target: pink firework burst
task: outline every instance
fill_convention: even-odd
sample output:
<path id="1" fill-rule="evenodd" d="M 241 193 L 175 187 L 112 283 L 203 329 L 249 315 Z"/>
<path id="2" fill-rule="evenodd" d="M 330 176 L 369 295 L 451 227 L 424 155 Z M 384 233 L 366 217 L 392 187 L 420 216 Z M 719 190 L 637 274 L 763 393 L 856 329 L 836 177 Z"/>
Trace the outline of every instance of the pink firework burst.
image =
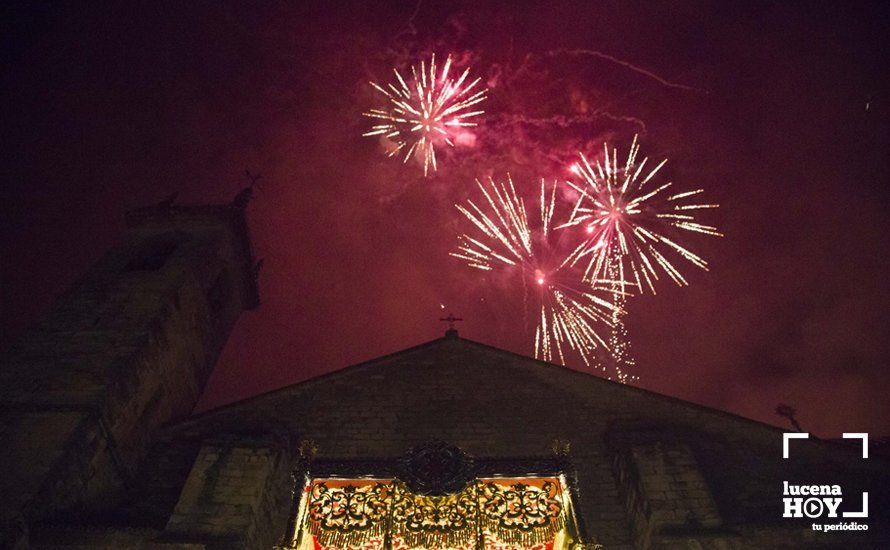
<path id="1" fill-rule="evenodd" d="M 456 207 L 472 225 L 471 231 L 459 236 L 457 251 L 450 253 L 471 267 L 485 271 L 502 271 L 518 276 L 523 288 L 536 298 L 532 302 L 537 325 L 534 338 L 535 357 L 545 360 L 566 363 L 566 353 L 573 349 L 588 367 L 596 361 L 596 352 L 607 348 L 606 340 L 598 333 L 599 328 L 610 326 L 614 307 L 607 281 L 586 282 L 581 271 L 572 267 L 563 253 L 553 230 L 556 193 L 556 185 L 549 190 L 542 179 L 540 193 L 540 222 L 532 226 L 524 202 L 517 193 L 510 176 L 505 182 L 495 182 L 492 178 L 487 185 L 477 181 L 485 201 L 478 204 L 471 199 Z"/>
<path id="2" fill-rule="evenodd" d="M 580 193 L 569 221 L 560 227 L 580 226 L 585 228 L 587 236 L 571 255 L 571 263 L 585 265 L 585 277 L 592 281 L 602 279 L 610 269 L 618 269 L 613 278 L 628 282 L 644 293 L 647 289 L 653 293 L 660 274 L 665 274 L 677 285 L 686 286 L 688 282 L 674 262 L 677 257 L 707 271 L 707 262 L 680 243 L 669 231 L 680 234 L 686 232 L 722 236 L 715 227 L 700 223 L 696 216 L 704 210 L 719 208 L 717 204 L 701 202 L 699 197 L 703 189 L 670 193 L 672 182 L 660 183 L 657 176 L 667 161 L 663 160 L 652 168 L 647 170 L 648 157 L 638 161 L 639 146 L 635 136 L 625 161 L 619 164 L 617 151 L 604 144 L 604 158 L 591 164 L 582 152 L 579 161 L 571 170 L 583 179 L 584 184 L 567 183 Z"/>
<path id="3" fill-rule="evenodd" d="M 384 86 L 374 82 L 370 84 L 389 100 L 385 108 L 372 109 L 362 114 L 377 121 L 364 136 L 383 136 L 395 144 L 389 151 L 388 156 L 402 155 L 405 163 L 414 156 L 423 163 L 424 177 L 428 174 L 430 168 L 437 170 L 436 147 L 441 145 L 454 146 L 457 128 L 477 126 L 473 120 L 485 111 L 470 109 L 486 99 L 487 89 L 478 89 L 480 77 L 468 82 L 469 68 L 465 69 L 456 79 L 451 77 L 452 57 L 448 56 L 441 72 L 437 72 L 436 60 L 434 54 L 428 65 L 422 60 L 418 68 L 412 65 L 410 83 L 394 68 L 396 80 Z"/>

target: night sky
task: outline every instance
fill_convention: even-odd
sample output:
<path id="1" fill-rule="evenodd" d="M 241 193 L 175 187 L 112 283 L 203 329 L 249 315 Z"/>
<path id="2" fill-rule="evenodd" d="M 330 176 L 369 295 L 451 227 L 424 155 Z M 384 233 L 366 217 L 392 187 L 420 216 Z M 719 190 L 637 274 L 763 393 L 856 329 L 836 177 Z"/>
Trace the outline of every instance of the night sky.
<path id="1" fill-rule="evenodd" d="M 180 202 L 227 202 L 246 184 L 245 169 L 262 175 L 249 214 L 256 256 L 263 259 L 260 309 L 242 315 L 198 408 L 204 409 L 283 386 L 441 336 L 439 317 L 451 311 L 463 317 L 461 336 L 530 355 L 532 322 L 522 313 L 520 290 L 504 281 L 484 277 L 449 256 L 462 225 L 453 204 L 476 195 L 473 179 L 510 172 L 524 196 L 534 197 L 538 178 L 565 178 L 567 161 L 580 150 L 595 154 L 605 139 L 624 150 L 638 133 L 645 154 L 669 160 L 664 175 L 687 190 L 702 187 L 721 208 L 706 217 L 726 234 L 725 238 L 691 237 L 686 242 L 712 264 L 710 273 L 683 266 L 691 285 L 631 299 L 627 323 L 641 387 L 774 424 L 784 423 L 773 411 L 780 402 L 795 406 L 802 428 L 829 437 L 848 430 L 890 435 L 888 365 L 888 197 L 890 16 L 875 3 L 586 2 L 501 3 L 443 2 L 420 3 L 274 3 L 247 7 L 205 2 L 97 6 L 38 3 L 2 10 L 0 265 L 0 346 L 6 346 L 52 305 L 52 300 L 122 235 L 124 212 L 178 192 Z M 454 54 L 490 87 L 485 118 L 467 142 L 444 155 L 439 172 L 424 180 L 420 167 L 385 158 L 379 141 L 361 136 L 370 124 L 360 113 L 379 103 L 367 80 L 387 80 L 392 66 L 406 67 L 433 52 Z"/>

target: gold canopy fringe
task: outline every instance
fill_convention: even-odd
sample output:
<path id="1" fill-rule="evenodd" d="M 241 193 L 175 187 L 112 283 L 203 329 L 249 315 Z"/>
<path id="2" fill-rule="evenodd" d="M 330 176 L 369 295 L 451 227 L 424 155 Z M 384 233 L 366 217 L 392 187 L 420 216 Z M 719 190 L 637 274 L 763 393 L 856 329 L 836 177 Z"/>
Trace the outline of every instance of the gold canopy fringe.
<path id="1" fill-rule="evenodd" d="M 478 501 L 486 497 L 480 482 L 473 483 L 459 493 L 442 497 L 429 497 L 412 493 L 397 480 L 385 486 L 392 491 L 385 497 L 390 511 L 385 514 L 374 514 L 375 519 L 371 520 L 367 514 L 362 518 L 368 522 L 363 526 L 353 525 L 348 528 L 325 526 L 321 520 L 308 518 L 308 530 L 323 547 L 352 548 L 361 547 L 374 539 L 381 539 L 385 537 L 388 525 L 392 525 L 391 536 L 401 538 L 408 547 L 419 547 L 434 550 L 471 547 L 480 535 L 480 527 L 485 540 L 503 544 L 531 547 L 552 541 L 565 526 L 565 512 L 559 504 L 559 482 L 553 479 L 556 494 L 548 494 L 555 505 L 545 521 L 537 525 L 504 525 L 499 516 L 489 512 L 479 515 L 475 506 L 467 506 L 468 500 L 463 500 L 464 507 L 457 504 L 462 499 L 470 499 L 484 509 L 484 504 Z M 434 510 L 445 514 L 433 523 L 425 516 Z M 464 528 L 454 528 L 456 523 L 464 523 Z M 499 490 L 515 486 L 499 486 Z M 368 490 L 362 486 L 359 491 Z M 497 480 L 486 480 L 490 483 Z M 412 528 L 409 523 L 417 526 Z"/>
<path id="2" fill-rule="evenodd" d="M 529 529 L 513 528 L 503 527 L 497 520 L 489 519 L 484 522 L 484 528 L 485 532 L 495 536 L 498 542 L 509 544 L 519 545 L 522 547 L 529 547 L 545 543 L 553 540 L 558 532 L 564 528 L 565 524 L 563 513 L 550 520 L 546 525 L 536 526 Z"/>
<path id="3" fill-rule="evenodd" d="M 430 549 L 436 549 L 459 548 L 467 547 L 476 537 L 476 531 L 473 527 L 456 531 L 441 531 L 435 530 L 415 532 L 407 531 L 402 531 L 397 534 L 408 546 L 413 548 L 418 547 Z"/>
<path id="4" fill-rule="evenodd" d="M 355 530 L 346 532 L 334 529 L 324 529 L 318 522 L 310 522 L 310 532 L 322 546 L 338 548 L 350 548 L 361 547 L 373 539 L 382 537 L 385 530 L 385 522 L 381 521 L 366 529 L 362 530 Z"/>

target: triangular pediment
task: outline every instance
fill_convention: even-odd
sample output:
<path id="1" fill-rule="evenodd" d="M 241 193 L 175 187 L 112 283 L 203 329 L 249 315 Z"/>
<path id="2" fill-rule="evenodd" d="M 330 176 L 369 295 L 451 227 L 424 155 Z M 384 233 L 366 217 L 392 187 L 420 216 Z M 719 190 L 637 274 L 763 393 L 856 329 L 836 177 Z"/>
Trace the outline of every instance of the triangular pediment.
<path id="1" fill-rule="evenodd" d="M 386 442 L 375 446 L 375 453 L 387 452 L 396 455 L 413 442 L 435 439 L 463 442 L 471 447 L 502 446 L 505 440 L 516 442 L 514 453 L 535 454 L 546 453 L 554 438 L 577 439 L 579 433 L 602 434 L 614 422 L 679 426 L 687 425 L 710 426 L 718 431 L 737 425 L 758 431 L 777 432 L 781 430 L 723 412 L 534 359 L 455 336 L 445 337 L 194 416 L 168 428 L 165 437 L 205 437 L 228 433 L 274 433 L 332 443 L 331 453 L 363 453 L 362 439 Z"/>

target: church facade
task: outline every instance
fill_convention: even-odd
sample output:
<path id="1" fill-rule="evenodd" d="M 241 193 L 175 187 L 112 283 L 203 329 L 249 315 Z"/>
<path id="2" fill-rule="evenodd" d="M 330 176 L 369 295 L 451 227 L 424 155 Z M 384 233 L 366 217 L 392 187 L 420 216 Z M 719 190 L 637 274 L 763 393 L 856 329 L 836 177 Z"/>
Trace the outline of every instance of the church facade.
<path id="1" fill-rule="evenodd" d="M 890 548 L 890 509 L 885 488 L 890 484 L 886 458 L 862 457 L 860 447 L 809 438 L 791 438 L 789 458 L 784 458 L 785 431 L 712 409 L 556 366 L 469 340 L 450 328 L 442 338 L 195 416 L 189 415 L 239 314 L 260 304 L 245 217 L 248 195 L 243 193 L 230 205 L 196 207 L 161 205 L 130 213 L 127 237 L 62 297 L 50 314 L 9 350 L 0 363 L 1 519 L 3 548 L 283 549 L 394 548 L 604 548 L 609 549 Z M 798 511 L 788 486 L 837 485 L 843 497 L 836 519 L 802 500 Z M 867 525 L 868 530 L 816 531 L 814 523 Z M 867 515 L 842 517 L 841 510 L 860 513 L 867 492 Z"/>

